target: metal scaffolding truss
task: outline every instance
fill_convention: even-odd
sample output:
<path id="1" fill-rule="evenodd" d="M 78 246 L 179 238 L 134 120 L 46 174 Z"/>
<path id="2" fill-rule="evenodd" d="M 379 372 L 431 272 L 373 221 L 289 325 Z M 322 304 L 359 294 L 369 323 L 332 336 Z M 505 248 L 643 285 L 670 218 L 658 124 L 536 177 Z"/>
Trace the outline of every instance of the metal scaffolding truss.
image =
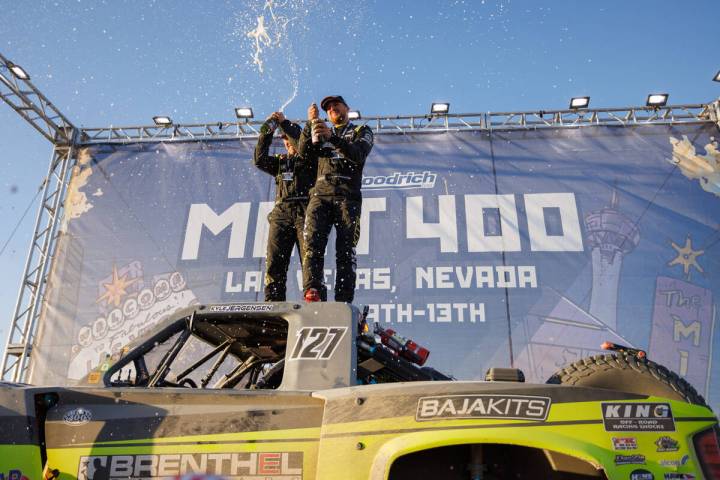
<path id="1" fill-rule="evenodd" d="M 481 131 L 504 130 L 527 130 L 547 128 L 572 128 L 608 125 L 621 126 L 718 122 L 718 101 L 708 104 L 675 105 L 658 108 L 644 107 L 522 112 L 496 112 L 441 115 L 422 115 L 366 117 L 355 123 L 364 123 L 371 127 L 376 134 L 398 134 L 472 130 Z M 184 141 L 251 138 L 256 136 L 263 120 L 220 122 L 201 124 L 181 124 L 165 126 L 139 126 L 87 128 L 81 130 L 80 141 L 82 145 L 117 143 Z"/>
<path id="2" fill-rule="evenodd" d="M 13 63 L 0 54 L 0 97 L 5 102 L 48 140 L 56 145 L 69 145 L 72 140 L 72 132 L 75 128 L 67 119 L 30 81 L 29 76 L 25 75 L 22 69 L 17 70 Z"/>
<path id="3" fill-rule="evenodd" d="M 41 311 L 48 278 L 55 255 L 58 236 L 58 228 L 61 223 L 68 176 L 74 157 L 74 148 L 70 145 L 55 145 L 47 175 L 43 183 L 42 202 L 37 214 L 34 231 L 28 254 L 4 353 L 0 378 L 17 382 L 26 381 L 29 368 L 32 345 Z"/>

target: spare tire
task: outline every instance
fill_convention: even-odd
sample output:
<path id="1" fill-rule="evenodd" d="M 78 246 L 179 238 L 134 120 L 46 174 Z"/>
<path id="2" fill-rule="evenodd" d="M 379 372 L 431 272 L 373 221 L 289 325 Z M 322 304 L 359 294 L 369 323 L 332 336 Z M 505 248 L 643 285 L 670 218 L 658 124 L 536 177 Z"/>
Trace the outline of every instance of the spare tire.
<path id="1" fill-rule="evenodd" d="M 687 381 L 665 367 L 652 361 L 623 353 L 601 354 L 585 358 L 575 362 L 558 371 L 550 377 L 546 383 L 601 388 L 644 395 L 658 396 L 673 400 L 679 400 L 709 408 L 704 399 Z"/>

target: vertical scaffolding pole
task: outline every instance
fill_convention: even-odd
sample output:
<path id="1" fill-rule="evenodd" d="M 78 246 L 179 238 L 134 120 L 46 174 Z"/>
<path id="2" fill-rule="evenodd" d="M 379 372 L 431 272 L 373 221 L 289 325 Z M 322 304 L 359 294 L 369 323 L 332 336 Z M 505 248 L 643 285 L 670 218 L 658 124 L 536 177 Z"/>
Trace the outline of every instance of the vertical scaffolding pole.
<path id="1" fill-rule="evenodd" d="M 63 210 L 66 190 L 75 153 L 75 140 L 67 146 L 55 143 L 47 175 L 44 180 L 42 199 L 37 215 L 32 239 L 28 253 L 4 353 L 0 379 L 16 382 L 24 382 L 28 380 L 27 375 L 30 369 L 33 342 L 41 310 L 48 278 L 52 268 Z M 76 139 L 76 130 L 65 133 Z"/>

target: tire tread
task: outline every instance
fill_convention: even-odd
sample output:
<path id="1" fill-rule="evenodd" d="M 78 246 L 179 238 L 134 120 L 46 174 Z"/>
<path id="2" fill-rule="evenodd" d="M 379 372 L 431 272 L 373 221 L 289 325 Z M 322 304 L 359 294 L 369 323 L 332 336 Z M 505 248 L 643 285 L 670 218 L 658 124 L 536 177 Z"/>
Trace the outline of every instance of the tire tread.
<path id="1" fill-rule="evenodd" d="M 630 369 L 641 375 L 651 376 L 658 382 L 670 388 L 689 403 L 708 407 L 705 400 L 687 381 L 665 367 L 646 358 L 641 358 L 621 352 L 609 354 L 598 354 L 578 360 L 555 372 L 548 380 L 548 384 L 576 385 L 579 381 L 597 373 L 612 370 L 626 370 Z"/>

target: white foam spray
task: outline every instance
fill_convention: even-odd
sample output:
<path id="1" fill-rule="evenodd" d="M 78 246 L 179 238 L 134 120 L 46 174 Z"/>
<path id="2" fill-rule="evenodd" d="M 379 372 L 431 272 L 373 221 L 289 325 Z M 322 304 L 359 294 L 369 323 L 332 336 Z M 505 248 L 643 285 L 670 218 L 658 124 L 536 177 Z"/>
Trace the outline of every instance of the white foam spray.
<path id="1" fill-rule="evenodd" d="M 235 66 L 247 69 L 242 76 L 238 75 L 229 78 L 242 78 L 244 85 L 237 85 L 249 94 L 257 89 L 257 94 L 266 95 L 276 88 L 282 92 L 276 97 L 285 99 L 279 111 L 284 111 L 298 96 L 302 81 L 300 77 L 306 73 L 307 53 L 314 50 L 308 43 L 308 35 L 315 25 L 333 25 L 330 20 L 343 22 L 338 27 L 345 35 L 355 37 L 354 31 L 360 31 L 365 6 L 361 5 L 354 7 L 356 15 L 351 19 L 346 17 L 334 0 L 255 0 L 247 2 L 247 8 L 237 11 L 234 18 L 235 26 L 233 36 L 242 41 L 244 62 Z M 285 97 L 288 86 L 291 91 Z"/>
<path id="2" fill-rule="evenodd" d="M 254 39 L 255 46 L 254 51 L 252 56 L 254 64 L 258 66 L 259 73 L 263 73 L 263 62 L 261 56 L 263 51 L 262 46 L 271 47 L 272 43 L 271 39 L 264 24 L 264 16 L 257 17 L 257 27 L 253 30 L 247 32 L 247 36 Z"/>

